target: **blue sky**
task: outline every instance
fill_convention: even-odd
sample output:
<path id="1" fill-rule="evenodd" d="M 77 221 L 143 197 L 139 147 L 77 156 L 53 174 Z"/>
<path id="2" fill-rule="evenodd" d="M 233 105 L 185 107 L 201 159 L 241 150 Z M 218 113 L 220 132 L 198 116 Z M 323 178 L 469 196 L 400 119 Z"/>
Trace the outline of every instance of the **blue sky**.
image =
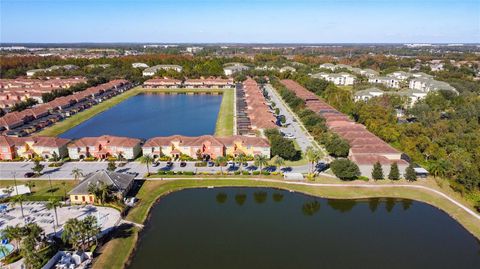
<path id="1" fill-rule="evenodd" d="M 480 43 L 480 0 L 196 0 L 99 0 L 0 0 L 0 42 L 202 42 L 267 43 L 358 43 L 453 42 L 464 43 L 471 42 Z"/>

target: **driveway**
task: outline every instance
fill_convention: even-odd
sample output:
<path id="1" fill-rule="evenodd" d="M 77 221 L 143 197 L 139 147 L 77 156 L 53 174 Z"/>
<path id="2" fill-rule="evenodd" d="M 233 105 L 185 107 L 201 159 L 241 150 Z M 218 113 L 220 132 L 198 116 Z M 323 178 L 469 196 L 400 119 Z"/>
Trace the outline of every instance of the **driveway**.
<path id="1" fill-rule="evenodd" d="M 291 111 L 288 108 L 274 88 L 270 84 L 266 84 L 265 88 L 272 101 L 276 104 L 276 106 L 280 111 L 280 115 L 284 115 L 286 119 L 286 127 L 280 127 L 279 130 L 287 134 L 291 134 L 294 136 L 297 143 L 304 153 L 307 147 L 312 147 L 317 148 L 317 144 L 316 146 L 314 141 L 313 143 L 313 138 L 305 131 L 301 127 L 299 122 L 295 118 Z"/>

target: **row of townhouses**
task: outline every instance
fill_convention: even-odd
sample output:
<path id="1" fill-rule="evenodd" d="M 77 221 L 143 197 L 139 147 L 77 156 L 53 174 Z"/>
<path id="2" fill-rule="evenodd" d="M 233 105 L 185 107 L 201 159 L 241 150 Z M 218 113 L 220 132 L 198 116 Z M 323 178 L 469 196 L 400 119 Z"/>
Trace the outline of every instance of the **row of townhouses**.
<path id="1" fill-rule="evenodd" d="M 212 78 L 190 79 L 181 80 L 169 78 L 156 78 L 147 80 L 143 84 L 143 88 L 234 88 L 235 84 L 233 79 L 226 79 L 218 78 L 210 77 Z"/>
<path id="2" fill-rule="evenodd" d="M 204 158 L 215 158 L 228 155 L 236 156 L 243 154 L 250 156 L 261 155 L 270 157 L 270 147 L 269 142 L 265 138 L 241 136 L 219 137 L 208 135 L 196 137 L 190 137 L 178 135 L 166 137 L 155 137 L 148 140 L 144 143 L 139 139 L 133 138 L 106 135 L 98 137 L 85 137 L 73 141 L 66 139 L 54 137 L 16 137 L 0 136 L 0 160 L 13 160 L 21 158 L 28 159 L 36 157 L 41 157 L 47 160 L 55 157 L 62 158 L 69 157 L 74 160 L 79 160 L 91 157 L 102 159 L 123 156 L 123 158 L 130 160 L 134 159 L 142 154 L 146 155 L 150 155 L 155 158 L 163 156 L 167 156 L 175 158 L 185 155 L 195 159 L 199 157 Z"/>
<path id="3" fill-rule="evenodd" d="M 42 80 L 42 79 L 28 79 L 23 78 L 11 79 L 0 79 L 0 108 L 7 109 L 7 110 L 14 105 L 28 99 L 33 99 L 39 103 L 43 103 L 42 94 L 49 93 L 59 89 L 67 89 L 74 85 L 87 82 L 87 80 L 82 77 L 74 77 L 72 78 L 54 78 Z"/>
<path id="4" fill-rule="evenodd" d="M 7 134 L 10 135 L 17 135 L 20 133 L 14 132 L 8 132 L 17 129 L 25 128 L 38 130 L 43 128 L 64 117 L 67 117 L 78 112 L 119 93 L 131 88 L 131 83 L 126 80 L 112 80 L 112 81 L 93 87 L 88 88 L 83 91 L 77 92 L 71 95 L 59 97 L 49 102 L 41 104 L 19 112 L 11 112 L 6 114 L 0 118 L 0 132 L 7 130 Z"/>
<path id="5" fill-rule="evenodd" d="M 147 67 L 147 68 L 143 70 L 143 76 L 154 76 L 157 72 L 161 70 L 165 70 L 167 71 L 172 70 L 178 72 L 182 72 L 183 68 L 184 67 L 177 65 L 164 64 L 160 65 L 156 65 L 151 67 Z"/>
<path id="6" fill-rule="evenodd" d="M 322 116 L 326 120 L 326 124 L 330 131 L 338 135 L 349 143 L 350 149 L 348 158 L 358 165 L 362 176 L 370 177 L 375 163 L 379 162 L 382 166 L 384 172 L 388 174 L 392 163 L 396 163 L 403 175 L 408 164 L 403 158 L 402 153 L 391 146 L 367 130 L 364 125 L 356 123 L 347 116 L 343 114 L 294 81 L 290 80 L 283 80 L 280 82 L 305 102 L 306 107 Z"/>

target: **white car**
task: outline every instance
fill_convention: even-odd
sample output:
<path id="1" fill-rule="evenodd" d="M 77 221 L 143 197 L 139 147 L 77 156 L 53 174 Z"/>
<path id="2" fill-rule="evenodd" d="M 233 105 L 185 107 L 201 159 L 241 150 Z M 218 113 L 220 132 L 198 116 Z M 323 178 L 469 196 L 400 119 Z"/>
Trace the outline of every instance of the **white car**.
<path id="1" fill-rule="evenodd" d="M 295 139 L 296 137 L 292 134 L 285 134 L 284 137 L 288 139 Z"/>

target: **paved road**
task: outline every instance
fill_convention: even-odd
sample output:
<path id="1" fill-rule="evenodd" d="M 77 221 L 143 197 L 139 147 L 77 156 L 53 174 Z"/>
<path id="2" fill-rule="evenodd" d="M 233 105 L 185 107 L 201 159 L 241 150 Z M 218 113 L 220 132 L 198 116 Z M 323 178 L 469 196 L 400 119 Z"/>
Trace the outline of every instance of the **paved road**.
<path id="1" fill-rule="evenodd" d="M 285 116 L 286 122 L 287 127 L 281 127 L 280 130 L 284 133 L 288 134 L 292 134 L 303 152 L 310 146 L 315 148 L 316 146 L 309 135 L 302 129 L 299 122 L 295 118 L 286 106 L 286 105 L 281 99 L 281 98 L 274 88 L 270 84 L 266 84 L 265 88 L 272 101 L 276 104 L 276 107 L 280 109 L 280 114 Z"/>
<path id="2" fill-rule="evenodd" d="M 46 179 L 50 178 L 53 180 L 74 179 L 70 172 L 75 168 L 81 169 L 83 174 L 86 174 L 107 168 L 107 162 L 66 162 L 63 166 L 54 168 L 48 167 L 48 163 L 43 163 L 45 166 L 43 173 L 38 179 Z M 0 180 L 12 179 L 14 172 L 17 179 L 24 178 L 25 173 L 32 172 L 33 162 L 0 162 Z M 174 171 L 183 171 L 206 172 L 214 173 L 220 171 L 220 167 L 195 167 L 195 162 L 187 162 L 187 167 L 180 167 L 180 162 L 175 162 L 172 169 Z M 140 179 L 147 171 L 146 166 L 137 162 L 128 162 L 125 166 L 117 168 L 116 172 L 126 172 L 137 173 Z M 297 172 L 304 173 L 308 172 L 308 166 L 306 165 L 292 167 L 292 172 Z M 150 166 L 150 173 L 156 172 L 160 169 L 165 169 L 166 165 L 166 162 L 160 162 L 158 166 L 154 167 Z M 248 168 L 242 167 L 243 170 L 251 169 L 251 171 L 259 169 L 249 164 Z M 227 167 L 223 167 L 224 172 L 232 170 Z M 233 170 L 235 170 L 239 168 L 235 167 Z"/>

